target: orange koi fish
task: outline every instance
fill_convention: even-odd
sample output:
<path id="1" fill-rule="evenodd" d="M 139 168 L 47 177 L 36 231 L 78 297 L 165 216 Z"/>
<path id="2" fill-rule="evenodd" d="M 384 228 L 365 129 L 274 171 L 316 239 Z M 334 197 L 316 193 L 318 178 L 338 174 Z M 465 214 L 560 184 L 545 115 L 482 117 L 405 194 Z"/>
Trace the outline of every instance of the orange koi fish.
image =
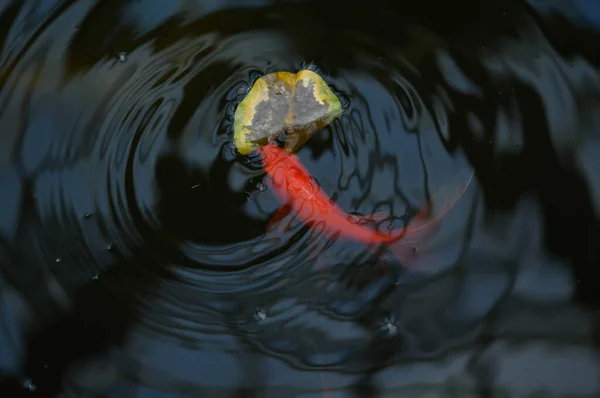
<path id="1" fill-rule="evenodd" d="M 369 217 L 361 217 L 349 214 L 336 205 L 321 189 L 315 180 L 295 155 L 280 147 L 275 142 L 271 142 L 260 149 L 264 169 L 270 181 L 268 185 L 283 205 L 268 224 L 267 231 L 272 231 L 276 224 L 280 223 L 287 215 L 291 213 L 306 224 L 313 227 L 319 225 L 324 229 L 335 236 L 347 238 L 371 245 L 387 245 L 401 261 L 405 261 L 407 243 L 414 243 L 417 238 L 423 238 L 454 205 L 466 190 L 473 176 L 473 171 L 467 182 L 454 196 L 454 200 L 448 202 L 447 191 L 441 213 L 435 217 L 429 217 L 432 206 L 430 202 L 415 216 L 410 225 L 400 230 L 394 230 L 389 233 L 384 233 L 368 226 L 364 223 L 385 218 L 380 215 Z"/>

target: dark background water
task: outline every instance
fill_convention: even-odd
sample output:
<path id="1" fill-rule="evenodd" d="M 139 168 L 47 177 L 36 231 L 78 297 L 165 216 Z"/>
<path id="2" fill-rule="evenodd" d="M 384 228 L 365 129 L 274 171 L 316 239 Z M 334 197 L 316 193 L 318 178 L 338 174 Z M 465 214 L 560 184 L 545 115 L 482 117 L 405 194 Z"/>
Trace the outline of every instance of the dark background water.
<path id="1" fill-rule="evenodd" d="M 600 204 L 600 9 L 596 1 L 313 1 L 141 0 L 115 1 L 5 0 L 0 2 L 0 383 L 1 397 L 168 397 L 199 396 L 238 397 L 594 397 L 600 394 L 599 320 Z M 282 241 L 264 237 L 266 223 L 280 205 L 264 184 L 259 159 L 238 157 L 232 144 L 233 111 L 254 80 L 265 73 L 309 67 L 318 70 L 345 102 L 344 116 L 310 139 L 297 154 L 325 191 L 348 212 L 390 211 L 400 223 L 410 218 L 429 196 L 459 171 L 472 166 L 476 179 L 422 255 L 419 267 L 411 270 L 363 245 L 331 240 L 296 223 Z"/>

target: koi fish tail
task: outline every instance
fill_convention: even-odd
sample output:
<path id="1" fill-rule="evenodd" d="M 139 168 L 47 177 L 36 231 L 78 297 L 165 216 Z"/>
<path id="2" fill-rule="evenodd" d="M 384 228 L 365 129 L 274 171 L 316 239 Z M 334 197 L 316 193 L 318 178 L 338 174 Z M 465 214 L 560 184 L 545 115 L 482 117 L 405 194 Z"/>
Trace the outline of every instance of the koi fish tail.
<path id="1" fill-rule="evenodd" d="M 445 215 L 453 208 L 467 190 L 473 178 L 474 174 L 474 170 L 463 170 L 456 175 L 452 180 L 445 184 L 435 193 L 431 199 L 413 219 L 410 223 L 397 237 L 390 241 L 387 247 L 402 264 L 409 267 L 413 267 L 418 259 L 419 255 L 423 253 L 439 228 L 440 222 Z"/>

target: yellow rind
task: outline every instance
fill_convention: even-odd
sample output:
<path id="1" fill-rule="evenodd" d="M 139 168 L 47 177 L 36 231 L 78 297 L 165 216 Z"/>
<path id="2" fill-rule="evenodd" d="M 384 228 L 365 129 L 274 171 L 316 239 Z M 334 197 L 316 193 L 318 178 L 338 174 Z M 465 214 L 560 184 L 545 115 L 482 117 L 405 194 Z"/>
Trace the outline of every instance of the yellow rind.
<path id="1" fill-rule="evenodd" d="M 260 147 L 256 144 L 246 140 L 246 138 L 250 132 L 247 126 L 249 126 L 255 114 L 255 104 L 267 99 L 267 84 L 261 76 L 253 85 L 247 96 L 244 99 L 238 106 L 234 115 L 234 139 L 237 150 L 243 155 L 247 155 Z"/>

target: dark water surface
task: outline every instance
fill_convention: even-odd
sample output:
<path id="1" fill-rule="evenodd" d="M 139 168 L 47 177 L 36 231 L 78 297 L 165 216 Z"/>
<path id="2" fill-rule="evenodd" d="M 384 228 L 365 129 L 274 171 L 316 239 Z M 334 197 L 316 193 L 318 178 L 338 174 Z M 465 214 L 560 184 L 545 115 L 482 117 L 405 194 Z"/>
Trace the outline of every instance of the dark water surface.
<path id="1" fill-rule="evenodd" d="M 594 1 L 420 1 L 406 2 L 167 0 L 2 0 L 0 10 L 0 396 L 123 397 L 595 397 L 600 395 L 600 271 L 600 8 Z M 280 205 L 264 183 L 259 158 L 237 156 L 232 143 L 233 111 L 254 80 L 268 72 L 315 68 L 344 100 L 345 114 L 309 141 L 297 154 L 328 195 L 348 212 L 391 212 L 399 224 L 410 219 L 432 193 L 461 170 L 475 168 L 475 181 L 422 255 L 419 267 L 408 269 L 388 255 L 376 256 L 372 247 L 340 241 L 295 222 L 281 241 L 265 238 L 265 225 Z"/>

